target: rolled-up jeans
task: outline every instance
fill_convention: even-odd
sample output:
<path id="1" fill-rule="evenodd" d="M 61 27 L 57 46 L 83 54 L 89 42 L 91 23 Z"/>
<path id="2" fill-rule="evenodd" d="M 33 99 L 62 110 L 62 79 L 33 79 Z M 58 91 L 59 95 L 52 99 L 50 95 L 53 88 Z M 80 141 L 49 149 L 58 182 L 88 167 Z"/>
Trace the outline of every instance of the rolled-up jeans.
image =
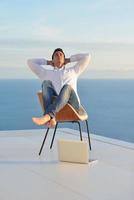
<path id="1" fill-rule="evenodd" d="M 42 84 L 43 101 L 44 105 L 44 111 L 45 109 L 44 115 L 46 114 L 50 115 L 51 118 L 54 118 L 57 112 L 58 112 L 68 103 L 77 111 L 79 111 L 80 105 L 78 99 L 74 90 L 69 84 L 65 84 L 62 88 L 59 94 L 58 95 L 54 87 L 54 86 L 50 80 L 44 80 Z M 57 98 L 52 98 L 55 97 Z"/>

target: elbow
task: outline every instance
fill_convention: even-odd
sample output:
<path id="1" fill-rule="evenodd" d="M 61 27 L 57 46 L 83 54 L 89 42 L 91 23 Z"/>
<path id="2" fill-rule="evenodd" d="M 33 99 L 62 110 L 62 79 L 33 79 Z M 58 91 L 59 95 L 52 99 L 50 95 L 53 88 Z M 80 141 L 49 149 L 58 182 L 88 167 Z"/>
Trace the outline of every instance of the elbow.
<path id="1" fill-rule="evenodd" d="M 31 68 L 32 64 L 32 59 L 28 59 L 27 61 L 27 65 Z"/>

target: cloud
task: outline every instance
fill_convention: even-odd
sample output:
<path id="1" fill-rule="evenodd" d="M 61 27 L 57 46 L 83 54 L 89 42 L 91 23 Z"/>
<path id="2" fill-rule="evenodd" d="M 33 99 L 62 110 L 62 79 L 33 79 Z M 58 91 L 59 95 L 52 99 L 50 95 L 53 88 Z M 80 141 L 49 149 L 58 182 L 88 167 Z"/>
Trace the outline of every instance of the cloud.
<path id="1" fill-rule="evenodd" d="M 45 25 L 36 25 L 35 27 L 35 31 L 33 31 L 32 35 L 37 38 L 39 39 L 50 40 L 58 40 L 62 38 L 63 40 L 62 35 L 63 35 L 61 30 L 60 29 Z"/>
<path id="2" fill-rule="evenodd" d="M 49 18 L 46 14 L 45 16 L 42 16 L 36 20 L 35 19 L 32 23 L 31 21 L 31 25 L 28 29 L 28 34 L 30 37 L 31 39 L 31 35 L 33 39 L 46 40 L 55 41 L 63 39 L 63 30 L 60 30 L 62 29 L 58 27 L 50 24 L 48 19 Z"/>
<path id="3" fill-rule="evenodd" d="M 18 38 L 23 39 L 21 38 L 27 39 L 25 38 L 29 39 L 48 40 L 52 41 L 56 40 L 60 40 L 64 39 L 63 29 L 59 26 L 55 26 L 52 22 L 50 24 L 49 19 L 49 15 L 42 15 L 38 18 L 39 17 L 36 17 L 29 21 L 29 19 L 26 21 L 24 21 L 24 24 L 19 21 L 16 20 L 15 22 L 11 23 L 10 20 L 8 22 L 6 19 L 4 24 L 0 19 L 1 24 L 0 29 L 0 39 L 11 39 Z"/>
<path id="4" fill-rule="evenodd" d="M 1 37 L 9 33 L 10 32 L 11 34 L 11 30 L 12 32 L 14 28 L 12 24 L 12 26 L 9 24 L 1 24 L 0 27 L 0 37 Z"/>

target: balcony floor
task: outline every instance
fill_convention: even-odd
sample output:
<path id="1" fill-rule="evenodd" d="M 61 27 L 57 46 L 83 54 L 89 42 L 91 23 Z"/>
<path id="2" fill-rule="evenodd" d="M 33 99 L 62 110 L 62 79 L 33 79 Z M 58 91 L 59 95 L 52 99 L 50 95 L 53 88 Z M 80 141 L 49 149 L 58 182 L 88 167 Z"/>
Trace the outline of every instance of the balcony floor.
<path id="1" fill-rule="evenodd" d="M 79 133 L 71 129 L 58 129 L 52 150 L 49 149 L 50 142 L 52 135 L 52 131 L 48 137 L 41 156 L 37 156 L 44 136 L 44 130 L 37 130 L 32 130 L 0 131 L 0 200 L 44 200 L 48 199 L 63 200 L 117 200 L 134 200 L 134 144 L 131 144 L 101 137 L 96 135 L 91 135 L 92 149 L 90 153 L 90 160 L 89 164 L 78 164 L 63 162 L 59 162 L 57 152 L 57 138 L 72 139 L 79 139 Z"/>

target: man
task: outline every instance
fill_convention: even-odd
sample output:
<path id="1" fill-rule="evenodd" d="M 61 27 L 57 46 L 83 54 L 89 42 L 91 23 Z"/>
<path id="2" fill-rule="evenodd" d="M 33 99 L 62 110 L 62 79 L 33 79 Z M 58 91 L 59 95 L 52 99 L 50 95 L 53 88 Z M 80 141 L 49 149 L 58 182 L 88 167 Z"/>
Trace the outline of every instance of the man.
<path id="1" fill-rule="evenodd" d="M 49 127 L 53 127 L 56 125 L 56 121 L 55 117 L 56 113 L 60 111 L 67 103 L 70 103 L 77 112 L 79 112 L 80 106 L 80 100 L 77 91 L 77 80 L 80 74 L 85 70 L 88 65 L 90 61 L 90 55 L 88 54 L 79 54 L 73 55 L 69 58 L 66 58 L 64 52 L 61 48 L 56 48 L 58 49 L 55 49 L 52 55 L 52 60 L 47 60 L 43 58 L 41 59 L 30 59 L 28 60 L 28 64 L 32 71 L 43 81 L 42 86 L 43 98 L 44 102 L 45 112 L 43 116 L 41 117 L 33 117 L 32 120 L 35 124 L 39 125 L 43 125 L 45 124 Z M 72 67 L 67 68 L 66 65 L 71 62 L 76 62 L 74 66 Z M 53 69 L 51 69 L 45 68 L 45 65 L 49 65 L 53 67 Z M 56 97 L 54 101 L 53 99 L 54 95 Z"/>

